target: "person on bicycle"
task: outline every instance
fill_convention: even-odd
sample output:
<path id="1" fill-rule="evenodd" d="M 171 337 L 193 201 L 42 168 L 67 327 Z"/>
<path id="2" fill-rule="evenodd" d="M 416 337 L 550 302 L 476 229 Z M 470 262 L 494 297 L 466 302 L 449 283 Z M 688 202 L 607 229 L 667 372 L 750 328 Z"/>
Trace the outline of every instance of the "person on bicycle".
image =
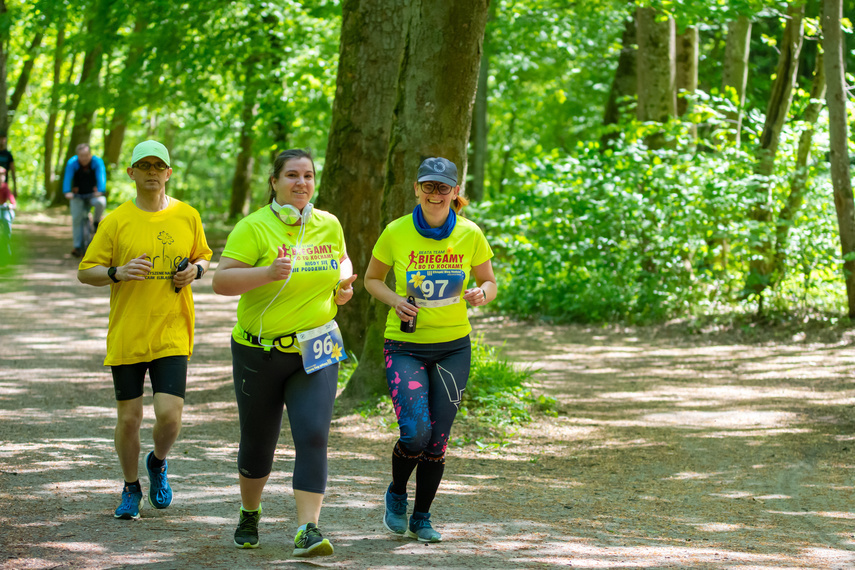
<path id="1" fill-rule="evenodd" d="M 76 155 L 69 159 L 66 165 L 63 181 L 63 193 L 70 201 L 74 247 L 71 253 L 74 257 L 82 258 L 91 237 L 84 234 L 89 233 L 89 214 L 94 208 L 94 230 L 96 230 L 106 207 L 106 172 L 103 160 L 99 157 L 92 154 L 89 145 L 81 142 L 76 148 Z"/>

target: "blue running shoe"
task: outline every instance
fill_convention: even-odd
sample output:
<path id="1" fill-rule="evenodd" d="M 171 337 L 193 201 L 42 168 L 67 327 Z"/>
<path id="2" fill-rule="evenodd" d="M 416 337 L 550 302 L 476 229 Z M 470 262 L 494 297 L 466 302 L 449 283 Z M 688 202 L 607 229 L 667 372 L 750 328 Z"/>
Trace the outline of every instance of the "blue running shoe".
<path id="1" fill-rule="evenodd" d="M 384 526 L 390 531 L 396 534 L 403 535 L 407 529 L 407 511 L 408 505 L 406 493 L 401 495 L 391 492 L 391 483 L 385 494 L 385 511 L 383 519 Z"/>
<path id="2" fill-rule="evenodd" d="M 168 507 L 172 503 L 173 494 L 167 478 L 167 462 L 165 459 L 159 472 L 153 471 L 149 466 L 149 460 L 153 455 L 153 451 L 146 456 L 146 466 L 150 480 L 149 502 L 154 507 L 158 509 L 163 509 Z"/>
<path id="3" fill-rule="evenodd" d="M 412 517 L 409 520 L 409 525 L 406 534 L 409 537 L 418 539 L 421 542 L 432 543 L 441 541 L 441 535 L 432 528 L 430 521 L 430 513 L 418 513 L 414 512 Z"/>
<path id="4" fill-rule="evenodd" d="M 142 498 L 142 492 L 140 488 L 132 492 L 127 484 L 123 488 L 121 505 L 116 509 L 114 515 L 116 519 L 135 520 L 140 518 L 139 512 L 139 508 Z"/>

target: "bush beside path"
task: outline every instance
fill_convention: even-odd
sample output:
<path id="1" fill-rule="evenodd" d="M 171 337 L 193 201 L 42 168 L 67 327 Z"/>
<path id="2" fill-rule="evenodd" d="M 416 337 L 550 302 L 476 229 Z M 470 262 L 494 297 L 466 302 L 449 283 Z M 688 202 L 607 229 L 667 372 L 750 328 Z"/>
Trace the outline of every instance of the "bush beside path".
<path id="1" fill-rule="evenodd" d="M 0 370 L 0 568 L 286 568 L 306 566 L 356 568 L 854 568 L 855 562 L 853 479 L 855 440 L 852 332 L 845 329 L 698 332 L 684 327 L 561 327 L 516 322 L 486 314 L 474 315 L 476 330 L 515 361 L 536 368 L 533 389 L 557 399 L 556 415 L 540 415 L 529 425 L 507 432 L 499 443 L 484 446 L 473 440 L 448 450 L 446 476 L 431 515 L 445 542 L 426 545 L 388 534 L 382 526 L 382 495 L 388 482 L 394 418 L 341 413 L 335 418 L 330 441 L 329 486 L 320 526 L 336 548 L 335 556 L 305 562 L 290 557 L 296 523 L 290 481 L 294 453 L 285 425 L 264 503 L 259 550 L 237 550 L 231 542 L 239 505 L 236 468 L 238 431 L 228 341 L 237 299 L 213 295 L 208 276 L 194 288 L 197 310 L 197 344 L 190 368 L 183 430 L 169 460 L 175 503 L 162 512 L 143 504 L 140 521 L 115 521 L 121 476 L 113 448 L 114 402 L 109 371 L 102 366 L 108 309 L 108 289 L 80 285 L 75 278 L 77 261 L 70 256 L 70 220 L 59 214 L 22 213 L 13 228 L 21 261 L 0 275 L 0 343 L 4 353 Z M 151 396 L 147 387 L 142 449 L 150 448 Z M 472 425 L 462 420 L 455 435 L 465 435 Z"/>

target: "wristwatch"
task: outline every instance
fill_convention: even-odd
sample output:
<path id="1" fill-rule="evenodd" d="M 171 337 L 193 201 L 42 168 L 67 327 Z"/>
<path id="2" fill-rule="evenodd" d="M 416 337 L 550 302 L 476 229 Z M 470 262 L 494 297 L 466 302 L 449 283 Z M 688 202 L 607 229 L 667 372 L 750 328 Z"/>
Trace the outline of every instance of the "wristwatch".
<path id="1" fill-rule="evenodd" d="M 113 266 L 108 269 L 107 274 L 110 279 L 115 283 L 119 283 L 119 279 L 116 278 L 117 267 Z"/>
<path id="2" fill-rule="evenodd" d="M 197 275 L 195 279 L 197 280 L 201 279 L 204 273 L 203 267 L 201 266 L 202 265 L 196 264 L 197 270 Z"/>

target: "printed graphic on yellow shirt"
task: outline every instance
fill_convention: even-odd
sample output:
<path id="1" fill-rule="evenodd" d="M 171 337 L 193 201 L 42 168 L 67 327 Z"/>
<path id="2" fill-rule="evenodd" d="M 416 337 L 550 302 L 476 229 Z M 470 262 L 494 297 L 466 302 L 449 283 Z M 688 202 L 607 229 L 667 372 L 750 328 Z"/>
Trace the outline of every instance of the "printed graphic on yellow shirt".
<path id="1" fill-rule="evenodd" d="M 156 238 L 158 242 L 157 249 L 150 257 L 152 268 L 145 279 L 161 280 L 172 279 L 183 257 L 179 252 L 177 252 L 175 247 L 171 247 L 176 241 L 168 231 L 160 231 Z"/>
<path id="2" fill-rule="evenodd" d="M 293 273 L 332 270 L 338 270 L 339 266 L 332 244 L 315 245 L 310 244 L 300 247 L 294 246 L 290 248 L 288 255 L 292 258 L 293 269 Z"/>
<path id="3" fill-rule="evenodd" d="M 466 274 L 463 268 L 463 255 L 454 253 L 451 247 L 441 251 L 418 251 L 412 250 L 408 256 L 410 261 L 406 272 L 407 288 L 407 296 L 415 297 L 417 306 L 428 308 L 441 307 L 459 303 L 466 279 Z"/>

